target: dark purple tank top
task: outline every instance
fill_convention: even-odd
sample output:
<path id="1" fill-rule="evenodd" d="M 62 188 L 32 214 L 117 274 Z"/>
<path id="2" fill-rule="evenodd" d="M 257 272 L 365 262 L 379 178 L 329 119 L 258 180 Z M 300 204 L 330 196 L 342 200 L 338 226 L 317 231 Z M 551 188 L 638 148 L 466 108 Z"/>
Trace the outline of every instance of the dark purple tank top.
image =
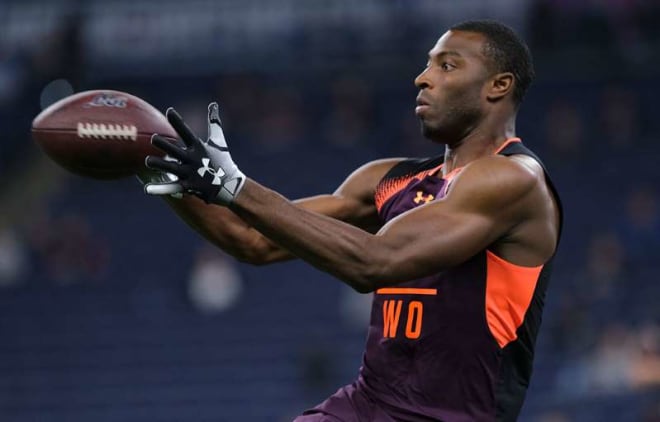
<path id="1" fill-rule="evenodd" d="M 551 262 L 535 268 L 522 267 L 506 262 L 489 251 L 482 251 L 463 264 L 427 277 L 403 282 L 390 288 L 379 289 L 374 295 L 366 347 L 357 387 L 395 420 L 418 421 L 514 421 L 519 413 L 531 374 L 534 344 L 539 325 Z M 405 160 L 389 171 L 379 184 L 376 193 L 376 203 L 383 223 L 418 206 L 445 197 L 452 177 L 441 178 L 442 156 L 434 158 Z M 539 159 L 516 139 L 511 139 L 497 153 L 503 155 L 523 154 Z M 547 177 L 549 185 L 556 197 L 556 193 Z"/>

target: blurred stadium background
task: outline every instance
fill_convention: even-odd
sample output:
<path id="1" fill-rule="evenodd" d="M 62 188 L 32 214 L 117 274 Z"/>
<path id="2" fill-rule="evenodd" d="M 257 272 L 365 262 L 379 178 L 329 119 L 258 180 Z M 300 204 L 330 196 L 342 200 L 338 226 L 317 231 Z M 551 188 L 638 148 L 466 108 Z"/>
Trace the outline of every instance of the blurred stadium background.
<path id="1" fill-rule="evenodd" d="M 521 421 L 660 421 L 660 196 L 660 119 L 658 115 L 660 60 L 660 3 L 650 0 L 573 1 L 569 0 L 465 0 L 459 1 L 309 0 L 92 0 L 88 1 L 0 0 L 0 421 L 286 421 L 355 378 L 360 362 L 370 301 L 300 261 L 259 268 L 239 264 L 208 246 L 156 199 L 145 197 L 135 179 L 99 183 L 67 174 L 50 163 L 29 139 L 30 121 L 43 107 L 74 91 L 102 88 L 122 90 L 138 95 L 162 110 L 173 104 L 194 127 L 204 131 L 206 103 L 217 99 L 223 108 L 226 131 L 236 161 L 247 174 L 291 198 L 331 191 L 357 166 L 376 157 L 438 154 L 438 149 L 421 138 L 413 110 L 416 90 L 411 81 L 426 63 L 426 52 L 449 25 L 470 18 L 496 18 L 516 28 L 530 44 L 539 74 L 519 114 L 518 131 L 528 145 L 541 154 L 560 188 L 566 208 L 566 226 L 553 282 L 550 286 L 532 382 Z"/>

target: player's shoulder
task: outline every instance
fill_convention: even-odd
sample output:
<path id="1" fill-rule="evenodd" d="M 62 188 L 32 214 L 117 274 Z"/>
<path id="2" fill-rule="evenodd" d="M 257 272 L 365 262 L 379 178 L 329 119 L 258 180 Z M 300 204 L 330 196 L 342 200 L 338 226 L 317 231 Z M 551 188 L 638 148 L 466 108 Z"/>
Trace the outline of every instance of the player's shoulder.
<path id="1" fill-rule="evenodd" d="M 380 172 L 387 172 L 396 166 L 404 162 L 410 161 L 410 158 L 400 157 L 391 157 L 389 158 L 384 158 L 371 161 L 364 164 L 358 168 L 358 170 Z"/>
<path id="2" fill-rule="evenodd" d="M 344 196 L 351 196 L 367 198 L 373 198 L 374 193 L 377 186 L 385 175 L 398 164 L 405 160 L 405 158 L 385 158 L 368 162 L 362 165 L 352 172 L 336 190 L 335 194 L 340 194 Z"/>
<path id="3" fill-rule="evenodd" d="M 507 178 L 512 178 L 522 183 L 535 181 L 542 177 L 544 172 L 540 163 L 534 158 L 530 156 L 521 154 L 513 155 L 492 155 L 477 159 L 466 165 L 464 171 L 467 171 L 481 174 L 482 173 Z"/>
<path id="4" fill-rule="evenodd" d="M 544 180 L 543 167 L 533 158 L 528 156 L 516 154 L 511 156 L 493 155 L 474 160 L 465 166 L 452 183 L 451 192 L 461 191 L 470 196 L 477 195 L 482 198 L 491 198 L 496 204 L 515 200 L 528 194 L 541 186 Z"/>
<path id="5" fill-rule="evenodd" d="M 362 165 L 352 172 L 348 179 L 354 178 L 367 179 L 377 182 L 381 180 L 385 175 L 400 164 L 405 162 L 410 159 L 400 157 L 395 157 L 391 158 L 386 158 L 374 160 L 366 163 Z"/>

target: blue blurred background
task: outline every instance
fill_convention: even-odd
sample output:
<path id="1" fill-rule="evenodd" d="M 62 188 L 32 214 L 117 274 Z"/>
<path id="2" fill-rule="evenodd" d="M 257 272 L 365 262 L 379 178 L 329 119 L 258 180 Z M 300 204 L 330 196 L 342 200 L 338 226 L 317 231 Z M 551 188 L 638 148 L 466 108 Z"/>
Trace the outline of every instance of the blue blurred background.
<path id="1" fill-rule="evenodd" d="M 366 332 L 369 300 L 300 261 L 257 268 L 240 264 L 209 246 L 156 199 L 145 197 L 135 179 L 99 183 L 71 175 L 55 167 L 30 140 L 30 121 L 45 106 L 74 91 L 103 88 L 121 90 L 140 96 L 160 109 L 174 105 L 194 128 L 205 131 L 206 102 L 219 100 L 234 158 L 248 175 L 292 198 L 333 191 L 352 170 L 367 161 L 388 156 L 421 156 L 442 152 L 422 138 L 414 113 L 414 78 L 426 63 L 426 53 L 449 25 L 470 18 L 495 18 L 515 27 L 530 44 L 538 74 L 518 117 L 518 135 L 545 160 L 563 196 L 566 215 L 564 238 L 548 295 L 532 381 L 521 421 L 660 421 L 660 203 L 660 122 L 656 105 L 660 91 L 660 2 L 649 0 L 572 1 L 568 0 L 466 0 L 458 1 L 310 0 L 92 0 L 88 1 L 0 0 L 0 421 L 287 421 L 356 377 Z"/>

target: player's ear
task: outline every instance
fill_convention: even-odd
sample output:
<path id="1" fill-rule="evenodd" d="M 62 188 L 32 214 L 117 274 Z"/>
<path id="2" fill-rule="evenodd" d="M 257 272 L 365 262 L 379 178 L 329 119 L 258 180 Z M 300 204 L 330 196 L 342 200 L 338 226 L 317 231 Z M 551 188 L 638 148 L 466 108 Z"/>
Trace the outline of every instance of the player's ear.
<path id="1" fill-rule="evenodd" d="M 510 72 L 503 72 L 495 75 L 490 79 L 488 87 L 487 98 L 488 100 L 493 102 L 498 101 L 512 91 L 514 87 L 514 75 Z"/>

